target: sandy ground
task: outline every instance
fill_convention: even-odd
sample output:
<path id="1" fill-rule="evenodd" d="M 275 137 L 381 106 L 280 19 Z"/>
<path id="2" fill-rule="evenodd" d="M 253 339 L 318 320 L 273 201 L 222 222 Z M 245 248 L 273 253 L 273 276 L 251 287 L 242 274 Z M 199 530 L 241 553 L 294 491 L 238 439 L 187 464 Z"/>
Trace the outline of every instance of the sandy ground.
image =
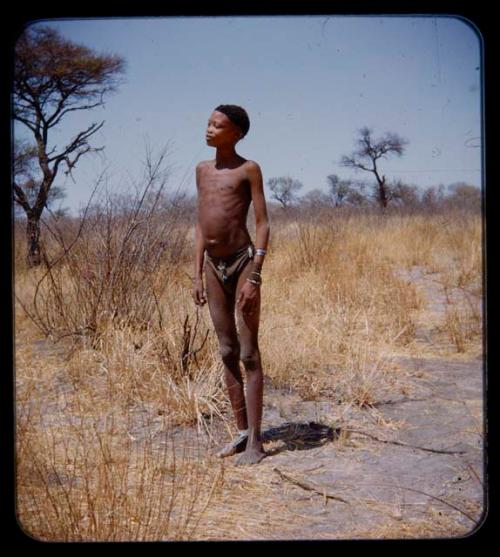
<path id="1" fill-rule="evenodd" d="M 434 324 L 443 316 L 444 304 L 439 289 L 429 276 L 416 269 L 406 277 L 414 282 L 426 302 L 417 331 L 417 344 L 413 351 L 393 355 L 394 362 L 404 370 L 411 383 L 405 393 L 399 393 L 368 409 L 340 406 L 330 400 L 304 401 L 295 393 L 276 389 L 266 384 L 263 431 L 267 456 L 259 465 L 236 468 L 233 457 L 224 460 L 225 495 L 208 508 L 196 531 L 195 540 L 270 540 L 446 538 L 467 536 L 480 526 L 485 508 L 483 405 L 484 375 L 482 355 L 457 357 L 437 346 Z M 214 422 L 210 437 L 179 428 L 177 436 L 190 439 L 212 454 L 219 443 L 227 442 L 227 431 Z M 141 417 L 137 416 L 135 431 L 130 432 L 137 440 L 137 450 L 141 443 Z M 153 434 L 154 444 L 160 448 L 166 441 L 159 425 L 157 434 Z M 157 418 L 143 416 L 148 423 L 148 436 Z M 207 466 L 221 466 L 213 458 L 207 458 Z M 192 458 L 201 458 L 198 448 Z"/>
<path id="2" fill-rule="evenodd" d="M 329 400 L 309 402 L 270 387 L 266 388 L 263 430 L 269 456 L 257 466 L 242 471 L 232 466 L 236 481 L 244 479 L 265 487 L 262 495 L 249 488 L 246 499 L 242 496 L 239 502 L 248 518 L 234 528 L 221 528 L 220 536 L 227 539 L 383 539 L 463 537 L 472 533 L 480 526 L 485 508 L 483 405 L 484 381 L 483 359 L 481 355 L 471 358 L 432 355 L 447 352 L 438 346 L 433 325 L 443 316 L 444 304 L 440 291 L 433 279 L 416 268 L 407 278 L 415 283 L 426 302 L 417 331 L 417 347 L 412 355 L 394 356 L 396 362 L 413 379 L 407 395 L 398 394 L 368 410 L 338 407 Z M 308 424 L 330 426 L 333 440 L 325 433 L 316 444 L 302 440 Z"/>

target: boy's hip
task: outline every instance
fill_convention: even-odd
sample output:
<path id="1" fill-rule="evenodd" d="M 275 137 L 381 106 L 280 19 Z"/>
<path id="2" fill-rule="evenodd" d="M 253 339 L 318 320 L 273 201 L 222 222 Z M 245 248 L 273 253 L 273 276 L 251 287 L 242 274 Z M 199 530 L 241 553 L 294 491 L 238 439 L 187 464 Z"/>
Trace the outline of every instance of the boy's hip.
<path id="1" fill-rule="evenodd" d="M 249 243 L 228 256 L 223 257 L 212 257 L 205 251 L 205 265 L 208 265 L 215 273 L 220 282 L 224 285 L 228 284 L 233 279 L 237 279 L 237 277 L 245 266 L 248 260 L 253 259 L 255 252 L 255 248 L 252 242 Z"/>

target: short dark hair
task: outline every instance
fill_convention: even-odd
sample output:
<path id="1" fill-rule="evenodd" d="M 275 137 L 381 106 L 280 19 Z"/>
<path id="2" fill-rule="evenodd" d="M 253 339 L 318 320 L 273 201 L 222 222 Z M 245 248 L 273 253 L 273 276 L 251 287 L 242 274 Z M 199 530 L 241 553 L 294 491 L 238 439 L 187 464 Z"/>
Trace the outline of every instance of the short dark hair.
<path id="1" fill-rule="evenodd" d="M 216 111 L 224 113 L 234 124 L 240 128 L 243 134 L 242 138 L 246 135 L 250 127 L 250 121 L 247 113 L 245 109 L 237 105 L 223 104 L 215 108 Z"/>

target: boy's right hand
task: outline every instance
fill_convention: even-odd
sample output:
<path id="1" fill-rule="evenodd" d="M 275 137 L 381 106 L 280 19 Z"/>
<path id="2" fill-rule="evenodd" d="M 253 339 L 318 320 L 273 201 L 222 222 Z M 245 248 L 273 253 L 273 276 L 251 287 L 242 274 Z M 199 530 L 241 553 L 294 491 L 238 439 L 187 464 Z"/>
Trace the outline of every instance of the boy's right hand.
<path id="1" fill-rule="evenodd" d="M 201 278 L 197 279 L 194 279 L 192 293 L 195 304 L 201 306 L 205 304 L 207 300 L 206 297 L 203 285 L 203 282 Z"/>

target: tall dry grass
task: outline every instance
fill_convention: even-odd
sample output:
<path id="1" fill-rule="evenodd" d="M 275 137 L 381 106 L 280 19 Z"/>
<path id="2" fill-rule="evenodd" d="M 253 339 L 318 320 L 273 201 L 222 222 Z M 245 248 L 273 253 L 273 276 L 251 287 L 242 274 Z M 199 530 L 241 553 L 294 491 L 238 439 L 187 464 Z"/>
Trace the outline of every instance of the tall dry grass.
<path id="1" fill-rule="evenodd" d="M 132 541 L 192 539 L 198 523 L 207 507 L 221 494 L 224 481 L 224 469 L 221 463 L 207 463 L 207 454 L 202 454 L 181 438 L 180 442 L 173 436 L 167 418 L 158 423 L 148 418 L 137 433 L 137 419 L 129 412 L 102 413 L 88 407 L 88 393 L 80 394 L 76 388 L 73 393 L 59 396 L 52 404 L 63 404 L 60 417 L 55 421 L 53 411 L 48 413 L 31 395 L 29 405 L 17 414 L 17 514 L 21 525 L 30 536 L 46 541 Z"/>
<path id="2" fill-rule="evenodd" d="M 385 248 L 395 241 L 393 229 L 371 216 L 345 218 L 341 220 L 296 222 L 273 232 L 272 255 L 266 263 L 265 275 L 268 279 L 262 289 L 265 299 L 262 342 L 267 372 L 279 385 L 291 385 L 307 397 L 333 396 L 340 401 L 362 405 L 371 404 L 387 390 L 393 388 L 395 379 L 388 355 L 391 347 L 405 345 L 412 337 L 414 329 L 414 316 L 421 302 L 413 285 L 399 278 Z"/>
<path id="3" fill-rule="evenodd" d="M 437 331 L 450 342 L 456 352 L 465 354 L 469 351 L 480 351 L 483 332 L 483 275 L 484 269 L 483 222 L 480 213 L 455 209 L 429 215 L 415 215 L 410 219 L 398 218 L 402 241 L 396 246 L 392 246 L 389 251 L 391 261 L 396 265 L 403 266 L 408 270 L 416 268 L 429 277 L 442 298 L 445 306 L 444 317 L 439 320 Z M 427 300 L 432 307 L 434 300 Z"/>
<path id="4" fill-rule="evenodd" d="M 194 426 L 200 437 L 212 438 L 214 429 L 233 429 L 230 408 L 222 381 L 219 354 L 207 307 L 196 308 L 190 296 L 193 247 L 192 216 L 163 203 L 161 179 L 154 179 L 147 195 L 138 194 L 125 202 L 110 197 L 87 214 L 83 226 L 73 223 L 47 234 L 45 265 L 37 269 L 16 268 L 16 338 L 17 472 L 18 516 L 25 529 L 37 538 L 57 540 L 193 539 L 207 503 L 215 508 L 227 488 L 222 471 L 198 448 L 205 442 L 175 437 L 178 426 Z M 482 283 L 481 222 L 480 215 L 413 215 L 333 212 L 271 221 L 272 235 L 263 273 L 260 343 L 265 375 L 278 387 L 292 389 L 308 401 L 327 397 L 345 405 L 370 406 L 405 386 L 405 379 L 391 359 L 411 346 L 420 315 L 428 301 L 415 284 L 400 272 L 417 267 L 440 283 L 447 304 L 440 328 L 458 350 L 466 354 L 480 344 Z"/>

